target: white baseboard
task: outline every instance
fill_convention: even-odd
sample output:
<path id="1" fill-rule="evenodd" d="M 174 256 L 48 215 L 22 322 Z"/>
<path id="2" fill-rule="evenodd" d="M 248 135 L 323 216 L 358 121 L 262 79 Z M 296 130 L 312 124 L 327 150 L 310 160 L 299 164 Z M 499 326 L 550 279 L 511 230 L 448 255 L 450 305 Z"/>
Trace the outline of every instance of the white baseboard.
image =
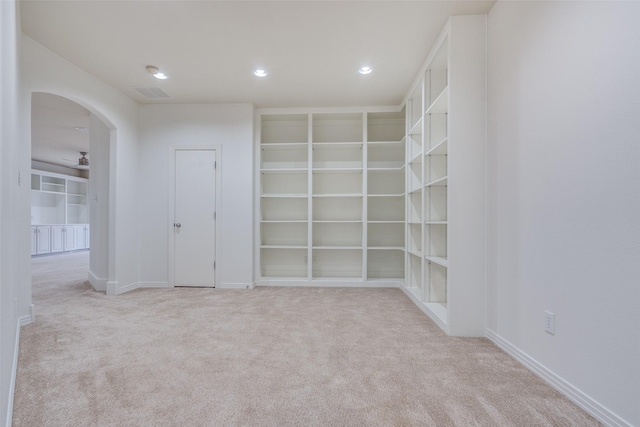
<path id="1" fill-rule="evenodd" d="M 141 288 L 170 288 L 171 286 L 166 282 L 139 282 L 138 287 Z"/>
<path id="2" fill-rule="evenodd" d="M 88 275 L 88 280 L 91 285 L 94 289 L 96 291 L 102 292 L 106 292 L 108 279 L 106 278 L 100 278 L 95 275 L 90 269 Z"/>
<path id="3" fill-rule="evenodd" d="M 139 286 L 139 282 L 135 282 L 125 285 L 121 285 L 117 282 L 106 282 L 106 295 L 118 295 L 137 289 Z"/>
<path id="4" fill-rule="evenodd" d="M 547 382 L 553 387 L 606 426 L 619 427 L 632 427 L 632 424 L 626 421 L 611 411 L 570 383 L 562 378 L 546 367 L 488 328 L 485 336 L 501 349 L 521 363 L 535 374 Z"/>
<path id="5" fill-rule="evenodd" d="M 119 295 L 128 292 L 132 291 L 139 288 L 140 284 L 139 282 L 134 282 L 127 285 L 120 286 L 116 288 L 116 292 L 115 295 Z"/>
<path id="6" fill-rule="evenodd" d="M 7 407 L 6 420 L 6 427 L 11 427 L 12 425 L 13 406 L 18 363 L 20 334 L 20 330 L 23 323 L 28 324 L 31 320 L 30 316 L 19 317 L 16 326 L 14 345 L 13 359 L 10 383 L 9 387 Z"/>
<path id="7" fill-rule="evenodd" d="M 20 327 L 25 326 L 31 324 L 35 322 L 35 308 L 34 304 L 31 304 L 29 308 L 29 315 L 18 318 L 18 322 Z"/>
<path id="8" fill-rule="evenodd" d="M 255 286 L 255 282 L 251 283 L 220 283 L 222 284 L 216 286 L 216 288 L 221 289 L 253 289 Z"/>
<path id="9" fill-rule="evenodd" d="M 358 279 L 352 281 L 347 279 L 331 280 L 316 279 L 312 280 L 302 280 L 296 279 L 292 280 L 285 278 L 278 278 L 276 279 L 262 279 L 255 283 L 255 286 L 289 287 L 338 287 L 361 288 L 395 288 L 400 287 L 400 283 L 393 280 L 375 280 L 365 281 Z"/>

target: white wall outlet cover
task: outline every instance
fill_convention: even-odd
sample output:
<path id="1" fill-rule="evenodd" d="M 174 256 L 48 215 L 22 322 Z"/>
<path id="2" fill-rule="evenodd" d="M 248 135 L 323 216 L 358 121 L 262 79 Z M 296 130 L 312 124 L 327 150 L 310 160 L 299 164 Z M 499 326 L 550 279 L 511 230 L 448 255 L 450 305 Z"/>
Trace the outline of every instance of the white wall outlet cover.
<path id="1" fill-rule="evenodd" d="M 545 316 L 545 331 L 550 334 L 555 335 L 555 314 L 551 312 L 547 311 L 546 310 L 544 314 Z"/>

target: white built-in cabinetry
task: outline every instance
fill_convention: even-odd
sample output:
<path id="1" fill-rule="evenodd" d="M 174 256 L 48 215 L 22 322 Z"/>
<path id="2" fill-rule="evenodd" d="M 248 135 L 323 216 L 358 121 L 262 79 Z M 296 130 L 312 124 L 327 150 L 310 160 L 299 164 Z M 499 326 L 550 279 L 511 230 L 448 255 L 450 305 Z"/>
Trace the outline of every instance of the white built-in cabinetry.
<path id="1" fill-rule="evenodd" d="M 379 284 L 403 279 L 405 262 L 404 245 L 404 111 L 364 112 L 281 113 L 276 110 L 259 113 L 260 211 L 260 284 L 315 284 L 349 282 L 374 282 Z"/>
<path id="2" fill-rule="evenodd" d="M 484 336 L 486 163 L 486 15 L 450 17 L 405 99 L 402 108 L 355 112 L 299 112 L 268 110 L 259 111 L 258 141 L 260 170 L 258 284 L 328 285 L 353 283 L 399 285 L 415 303 L 449 334 L 459 336 Z"/>
<path id="3" fill-rule="evenodd" d="M 485 46 L 486 16 L 451 17 L 431 52 L 406 101 L 407 119 L 406 151 L 407 155 L 406 181 L 407 189 L 407 275 L 404 288 L 408 295 L 448 333 L 459 336 L 483 336 L 484 332 L 485 243 L 485 101 Z"/>
<path id="4" fill-rule="evenodd" d="M 31 176 L 31 191 L 32 255 L 69 251 L 89 248 L 89 235 L 87 193 L 87 179 L 33 170 Z"/>

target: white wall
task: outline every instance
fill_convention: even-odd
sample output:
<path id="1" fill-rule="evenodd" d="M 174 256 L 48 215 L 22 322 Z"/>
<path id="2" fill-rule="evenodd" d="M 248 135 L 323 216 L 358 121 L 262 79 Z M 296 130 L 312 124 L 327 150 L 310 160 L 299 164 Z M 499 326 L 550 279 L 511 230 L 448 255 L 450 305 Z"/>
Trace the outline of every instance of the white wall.
<path id="1" fill-rule="evenodd" d="M 152 286 L 166 286 L 170 280 L 168 276 L 168 257 L 169 233 L 172 229 L 173 219 L 169 214 L 169 177 L 171 147 L 183 146 L 221 145 L 221 151 L 218 155 L 218 166 L 221 170 L 221 204 L 218 208 L 217 229 L 219 236 L 219 245 L 217 249 L 217 277 L 221 278 L 217 286 L 226 287 L 245 287 L 253 284 L 253 150 L 253 107 L 248 104 L 232 105 L 143 105 L 140 111 L 140 159 L 138 170 L 140 209 L 141 254 L 140 275 L 142 284 Z"/>
<path id="2" fill-rule="evenodd" d="M 20 215 L 20 199 L 23 194 L 29 195 L 29 190 L 22 191 L 30 186 L 30 163 L 22 164 L 15 161 L 21 145 L 18 122 L 18 91 L 19 83 L 17 37 L 19 30 L 17 19 L 16 3 L 12 1 L 0 1 L 0 8 L 0 425 L 6 425 L 11 410 L 13 370 L 17 348 L 16 334 L 19 316 L 27 314 L 28 306 L 21 298 L 20 289 L 28 283 L 28 273 L 19 261 L 21 257 L 30 257 L 28 228 L 24 225 L 30 220 L 29 211 L 23 212 L 24 216 Z M 18 172 L 21 176 L 21 187 L 18 181 Z M 21 236 L 22 229 L 27 232 Z"/>
<path id="3" fill-rule="evenodd" d="M 89 188 L 87 200 L 89 211 L 91 227 L 90 234 L 90 246 L 91 254 L 90 258 L 89 279 L 95 290 L 106 291 L 106 284 L 108 280 L 109 241 L 103 237 L 109 234 L 109 186 L 110 164 L 110 148 L 111 130 L 94 114 L 90 115 L 90 145 L 89 149 L 91 156 L 97 160 L 91 162 Z"/>
<path id="4" fill-rule="evenodd" d="M 138 154 L 138 104 L 126 96 L 57 56 L 28 37 L 22 35 L 20 41 L 22 89 L 21 101 L 24 142 L 18 157 L 22 161 L 30 162 L 30 117 L 32 92 L 47 92 L 62 96 L 81 104 L 102 120 L 111 129 L 111 140 L 108 163 L 111 167 L 109 181 L 109 236 L 92 235 L 92 238 L 109 239 L 109 260 L 107 292 L 116 293 L 138 283 L 139 277 L 139 237 L 137 209 L 138 200 L 136 187 Z M 92 155 L 91 164 L 95 167 L 102 159 Z M 28 269 L 30 260 L 27 256 L 26 261 Z M 28 203 L 24 206 L 28 213 Z"/>
<path id="5" fill-rule="evenodd" d="M 640 425 L 640 25 L 640 2 L 498 2 L 489 14 L 488 55 L 488 140 L 489 202 L 488 329 L 492 333 L 549 370 L 578 395 L 592 398 L 615 423 Z M 556 335 L 544 333 L 544 310 L 556 313 Z"/>

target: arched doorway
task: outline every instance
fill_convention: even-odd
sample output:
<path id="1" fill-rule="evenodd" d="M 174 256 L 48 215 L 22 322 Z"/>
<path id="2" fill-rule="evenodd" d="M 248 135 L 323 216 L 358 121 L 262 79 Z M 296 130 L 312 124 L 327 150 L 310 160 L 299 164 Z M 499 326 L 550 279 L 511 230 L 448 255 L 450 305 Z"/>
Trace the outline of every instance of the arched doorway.
<path id="1" fill-rule="evenodd" d="M 89 281 L 96 290 L 105 291 L 110 269 L 110 217 L 109 213 L 110 199 L 110 175 L 111 151 L 115 138 L 115 128 L 99 113 L 86 104 L 63 95 L 34 91 L 31 98 L 31 148 L 32 168 L 43 173 L 32 173 L 32 245 L 42 245 L 31 254 L 46 253 L 49 244 L 49 253 L 61 253 L 90 248 Z M 34 235 L 33 223 L 43 225 L 43 231 L 49 232 L 48 242 L 40 242 Z M 63 223 L 62 247 L 60 247 L 60 227 L 53 227 Z"/>

